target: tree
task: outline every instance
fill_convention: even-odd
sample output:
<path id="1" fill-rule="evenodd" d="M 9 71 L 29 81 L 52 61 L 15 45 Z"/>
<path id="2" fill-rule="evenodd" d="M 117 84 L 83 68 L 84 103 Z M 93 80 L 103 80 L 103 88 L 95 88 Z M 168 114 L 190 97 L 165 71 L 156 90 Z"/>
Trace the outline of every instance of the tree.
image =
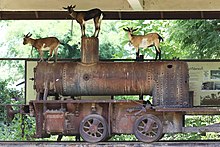
<path id="1" fill-rule="evenodd" d="M 220 57 L 220 53 L 219 46 L 218 44 L 220 40 L 219 33 L 219 25 L 220 21 L 218 20 L 176 20 L 173 25 L 171 30 L 170 28 L 169 31 L 170 36 L 168 41 L 173 41 L 176 43 L 174 44 L 179 44 L 179 50 L 182 50 L 183 54 L 182 53 L 182 57 L 186 58 L 197 59 L 216 59 Z"/>

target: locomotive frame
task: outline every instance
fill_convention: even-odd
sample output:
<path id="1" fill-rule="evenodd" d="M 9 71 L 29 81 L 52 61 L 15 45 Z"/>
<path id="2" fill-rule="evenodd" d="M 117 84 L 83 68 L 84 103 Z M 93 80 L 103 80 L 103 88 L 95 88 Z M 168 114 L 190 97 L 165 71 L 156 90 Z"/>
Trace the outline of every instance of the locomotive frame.
<path id="1" fill-rule="evenodd" d="M 81 135 L 84 140 L 90 142 L 97 142 L 106 140 L 115 134 L 135 134 L 138 140 L 146 143 L 157 141 L 162 137 L 164 133 L 203 132 L 220 132 L 220 128 L 219 124 L 215 124 L 207 126 L 197 127 L 184 127 L 184 116 L 193 114 L 198 115 L 220 114 L 220 107 L 193 107 L 193 93 L 185 90 L 189 83 L 187 80 L 188 74 L 188 70 L 185 66 L 185 61 L 150 61 L 146 62 L 138 61 L 126 63 L 122 62 L 99 62 L 97 54 L 98 45 L 97 38 L 84 38 L 82 46 L 82 55 L 81 62 L 61 61 L 57 63 L 39 63 L 35 69 L 35 77 L 31 80 L 35 79 L 35 88 L 37 92 L 36 100 L 31 100 L 28 107 L 29 113 L 25 104 L 25 110 L 20 112 L 25 114 L 28 113 L 36 118 L 36 137 L 43 138 L 52 135 L 66 136 L 74 135 L 78 136 Z M 122 67 L 126 74 L 126 80 L 130 79 L 128 75 L 132 75 L 132 70 L 127 69 L 131 67 L 137 71 L 142 73 L 143 66 L 148 67 L 143 72 L 148 71 L 143 81 L 147 79 L 153 80 L 157 83 L 155 87 L 148 86 L 150 90 L 160 87 L 158 92 L 143 92 L 143 94 L 150 94 L 155 93 L 157 97 L 150 103 L 142 99 L 142 87 L 138 89 L 144 83 L 140 80 L 141 74 L 137 79 L 138 83 L 132 83 L 136 86 L 136 91 L 130 92 L 126 86 L 130 84 L 125 84 L 124 93 L 120 93 L 120 89 L 114 87 L 113 90 L 105 95 L 94 89 L 95 93 L 90 92 L 85 95 L 92 95 L 92 97 L 97 97 L 93 94 L 98 94 L 101 98 L 108 95 L 110 99 L 89 100 L 73 100 L 72 98 L 65 100 L 48 100 L 47 96 L 59 91 L 54 85 L 61 86 L 55 82 L 60 80 L 54 74 L 49 74 L 62 68 L 62 80 L 67 78 L 62 86 L 67 87 L 73 77 L 66 77 L 69 75 L 67 70 L 73 65 L 79 68 L 91 67 L 81 71 L 80 77 L 84 80 L 80 82 L 87 82 L 94 79 L 94 71 L 92 67 L 100 67 L 96 64 L 104 64 L 114 65 L 118 68 Z M 136 94 L 140 96 L 140 100 L 115 100 L 111 99 L 115 95 L 114 91 L 118 94 Z M 111 77 L 105 67 L 101 74 Z M 183 88 L 186 84 L 183 93 L 173 92 Z M 164 90 L 161 82 L 169 89 L 168 93 Z M 73 94 L 66 88 L 61 92 Z M 49 87 L 45 86 L 45 81 L 50 82 Z M 90 82 L 95 85 L 100 85 L 97 81 Z M 123 78 L 120 72 L 116 72 L 118 76 Z M 171 83 L 173 79 L 177 79 L 178 82 Z M 14 113 L 9 108 L 9 114 Z M 105 76 L 103 76 L 99 79 L 105 79 Z M 132 76 L 131 80 L 134 80 L 134 76 Z M 62 139 L 59 136 L 58 140 Z M 157 75 L 155 78 L 153 74 Z M 175 78 L 174 72 L 177 76 Z M 101 83 L 106 84 L 105 81 Z M 26 78 L 26 81 L 30 79 Z M 152 83 L 151 81 L 147 84 Z M 51 82 L 51 77 L 53 77 Z"/>

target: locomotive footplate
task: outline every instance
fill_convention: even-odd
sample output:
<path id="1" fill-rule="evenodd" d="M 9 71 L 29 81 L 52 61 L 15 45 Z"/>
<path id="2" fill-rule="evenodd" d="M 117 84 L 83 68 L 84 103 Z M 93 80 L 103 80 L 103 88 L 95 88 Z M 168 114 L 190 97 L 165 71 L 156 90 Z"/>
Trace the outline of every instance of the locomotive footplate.
<path id="1" fill-rule="evenodd" d="M 185 108 L 167 108 L 155 107 L 155 111 L 162 112 L 181 112 L 185 114 L 186 115 L 203 115 L 214 114 L 212 115 L 217 114 L 215 115 L 219 114 L 220 114 L 220 107 L 201 107 Z"/>
<path id="2" fill-rule="evenodd" d="M 220 115 L 220 107 L 202 107 L 184 108 L 161 108 L 157 107 L 156 106 L 155 111 L 160 112 L 165 112 L 169 113 L 173 112 L 177 113 L 178 112 L 182 113 L 182 116 L 185 117 L 187 115 Z M 181 132 L 184 133 L 201 132 L 199 133 L 210 132 L 220 132 L 220 123 L 216 123 L 214 124 L 213 124 L 205 126 L 191 127 L 187 127 L 183 126 Z"/>
<path id="3" fill-rule="evenodd" d="M 152 106 L 141 100 L 136 101 L 130 100 L 67 100 L 63 101 L 59 100 L 37 100 L 30 102 L 30 112 L 34 112 L 34 116 L 36 117 L 36 137 L 40 138 L 47 137 L 53 134 L 69 136 L 72 135 L 80 135 L 85 141 L 94 142 L 104 141 L 109 138 L 114 134 L 134 134 L 138 140 L 145 142 L 151 142 L 159 140 L 164 133 L 200 132 L 220 132 L 220 125 L 216 124 L 202 127 L 185 127 L 183 123 L 185 115 L 198 114 L 220 114 L 220 107 L 212 108 L 195 108 L 161 108 Z"/>

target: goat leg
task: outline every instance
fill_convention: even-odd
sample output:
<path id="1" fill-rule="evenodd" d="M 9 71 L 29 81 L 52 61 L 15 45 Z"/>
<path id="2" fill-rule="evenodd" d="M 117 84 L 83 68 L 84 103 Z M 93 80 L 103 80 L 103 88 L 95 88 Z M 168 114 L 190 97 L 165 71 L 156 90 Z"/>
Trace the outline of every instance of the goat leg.
<path id="1" fill-rule="evenodd" d="M 161 51 L 159 47 L 157 46 L 155 46 L 156 52 L 156 56 L 155 60 L 157 60 L 158 55 L 159 56 L 159 60 L 161 60 Z"/>
<path id="2" fill-rule="evenodd" d="M 57 61 L 57 54 L 59 45 L 59 43 L 55 49 L 54 48 L 55 61 L 56 63 Z"/>
<path id="3" fill-rule="evenodd" d="M 96 29 L 92 37 L 98 37 L 99 31 L 100 30 Z"/>
<path id="4" fill-rule="evenodd" d="M 50 51 L 49 58 L 48 56 L 48 61 L 52 58 L 53 48 L 51 48 Z"/>
<path id="5" fill-rule="evenodd" d="M 85 36 L 85 24 L 80 24 L 81 28 L 82 37 Z"/>
<path id="6" fill-rule="evenodd" d="M 136 59 L 139 59 L 139 49 L 137 49 L 136 52 Z"/>
<path id="7" fill-rule="evenodd" d="M 100 19 L 102 19 L 100 17 L 96 17 L 95 19 L 94 17 L 95 30 L 94 35 L 91 37 L 98 37 L 100 29 L 100 25 L 101 21 Z"/>
<path id="8" fill-rule="evenodd" d="M 43 51 L 41 50 L 39 50 L 40 55 L 40 59 L 39 62 L 44 61 L 43 56 Z"/>
<path id="9" fill-rule="evenodd" d="M 157 51 L 159 56 L 159 60 L 161 60 L 161 51 L 159 47 L 158 46 L 158 50 Z"/>
<path id="10" fill-rule="evenodd" d="M 159 52 L 159 60 L 161 60 L 161 52 Z"/>
<path id="11" fill-rule="evenodd" d="M 158 55 L 158 51 L 156 49 L 156 53 L 155 62 L 157 59 Z"/>

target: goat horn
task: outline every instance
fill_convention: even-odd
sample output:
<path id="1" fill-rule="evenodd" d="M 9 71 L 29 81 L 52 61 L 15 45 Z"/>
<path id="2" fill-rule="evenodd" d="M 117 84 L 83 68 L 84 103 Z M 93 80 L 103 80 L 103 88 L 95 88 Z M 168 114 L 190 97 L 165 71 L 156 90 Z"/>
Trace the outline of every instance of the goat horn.
<path id="1" fill-rule="evenodd" d="M 29 38 L 32 34 L 30 34 L 30 32 L 25 36 Z"/>
<path id="2" fill-rule="evenodd" d="M 30 32 L 29 33 L 25 35 L 25 37 L 29 37 L 28 36 Z"/>

